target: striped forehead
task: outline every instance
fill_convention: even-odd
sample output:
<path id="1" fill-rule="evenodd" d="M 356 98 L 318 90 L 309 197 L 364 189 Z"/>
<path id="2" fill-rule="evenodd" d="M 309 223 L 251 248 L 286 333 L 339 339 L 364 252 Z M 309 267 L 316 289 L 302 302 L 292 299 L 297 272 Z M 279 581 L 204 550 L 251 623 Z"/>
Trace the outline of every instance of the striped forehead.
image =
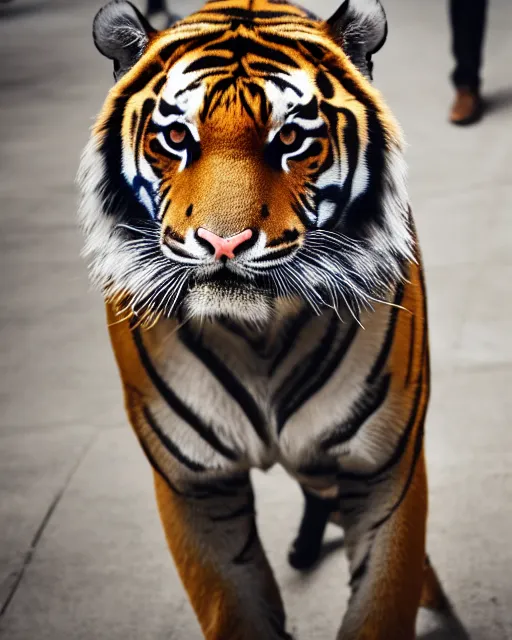
<path id="1" fill-rule="evenodd" d="M 271 118 L 273 126 L 278 126 L 286 122 L 294 116 L 302 106 L 309 105 L 315 96 L 316 89 L 314 81 L 305 70 L 295 70 L 290 73 L 285 75 L 267 79 L 265 83 L 265 91 L 270 105 L 272 114 Z"/>
<path id="2" fill-rule="evenodd" d="M 184 58 L 173 65 L 169 71 L 161 96 L 158 110 L 155 116 L 157 123 L 163 125 L 168 121 L 175 120 L 180 117 L 190 122 L 196 121 L 199 112 L 203 104 L 207 86 L 202 82 L 197 82 L 201 74 L 197 71 L 189 71 L 190 61 Z"/>
<path id="3" fill-rule="evenodd" d="M 205 81 L 201 81 L 202 71 L 188 70 L 190 66 L 189 61 L 183 60 L 175 64 L 170 70 L 160 98 L 159 107 L 155 114 L 155 121 L 161 126 L 177 120 L 198 123 L 200 113 L 204 105 L 205 97 L 215 84 L 211 77 Z M 272 127 L 278 126 L 288 121 L 299 111 L 301 106 L 309 105 L 314 98 L 316 89 L 314 81 L 306 71 L 299 69 L 284 73 L 275 74 L 271 76 L 250 78 L 249 82 L 257 83 L 263 88 L 269 108 L 270 118 Z M 248 91 L 242 85 L 241 89 Z"/>

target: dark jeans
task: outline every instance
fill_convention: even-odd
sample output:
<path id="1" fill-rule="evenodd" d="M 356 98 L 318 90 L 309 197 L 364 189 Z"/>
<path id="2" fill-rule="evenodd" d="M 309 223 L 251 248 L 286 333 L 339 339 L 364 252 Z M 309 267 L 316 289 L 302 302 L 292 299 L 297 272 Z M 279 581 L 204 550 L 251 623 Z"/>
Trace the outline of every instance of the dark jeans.
<path id="1" fill-rule="evenodd" d="M 148 14 L 157 13 L 163 11 L 167 11 L 166 0 L 147 0 L 147 8 L 146 13 Z"/>
<path id="2" fill-rule="evenodd" d="M 482 61 L 482 53 L 486 20 L 487 0 L 450 0 L 450 15 L 452 30 L 452 48 L 456 63 L 452 76 L 453 84 L 457 87 L 468 87 L 473 90 L 478 90 L 480 86 L 480 72 Z"/>

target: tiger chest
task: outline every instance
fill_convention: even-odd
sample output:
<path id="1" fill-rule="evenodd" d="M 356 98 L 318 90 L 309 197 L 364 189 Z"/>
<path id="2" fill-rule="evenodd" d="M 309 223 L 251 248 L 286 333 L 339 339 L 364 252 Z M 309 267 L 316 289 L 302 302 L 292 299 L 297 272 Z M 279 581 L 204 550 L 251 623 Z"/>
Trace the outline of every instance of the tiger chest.
<path id="1" fill-rule="evenodd" d="M 255 467 L 265 469 L 278 462 L 295 475 L 300 475 L 315 467 L 327 467 L 340 458 L 349 466 L 364 464 L 371 455 L 365 438 L 350 437 L 355 408 L 365 391 L 365 382 L 386 328 L 386 313 L 374 323 L 371 332 L 362 331 L 356 322 L 342 324 L 335 316 L 327 314 L 319 318 L 297 319 L 275 345 L 263 339 L 256 339 L 232 328 L 208 326 L 201 329 L 185 328 L 174 334 L 152 354 L 142 339 L 139 345 L 145 365 L 151 367 L 150 376 L 157 391 L 151 401 L 151 413 L 154 424 L 164 437 L 162 442 L 180 453 L 180 461 L 189 471 L 198 468 L 217 474 L 233 473 Z"/>

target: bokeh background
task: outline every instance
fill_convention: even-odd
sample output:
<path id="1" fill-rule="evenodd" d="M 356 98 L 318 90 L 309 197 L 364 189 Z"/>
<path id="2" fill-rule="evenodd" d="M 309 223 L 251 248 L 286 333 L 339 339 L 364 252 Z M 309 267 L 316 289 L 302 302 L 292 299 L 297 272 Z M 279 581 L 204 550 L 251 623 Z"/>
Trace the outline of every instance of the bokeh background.
<path id="1" fill-rule="evenodd" d="M 0 632 L 1 640 L 197 640 L 201 636 L 166 549 L 154 505 L 150 472 L 123 414 L 120 386 L 109 346 L 100 296 L 89 289 L 76 220 L 75 171 L 91 124 L 112 81 L 111 64 L 95 51 L 91 37 L 91 20 L 101 3 L 96 0 L 17 0 L 0 6 Z M 446 0 L 384 0 L 390 24 L 389 41 L 375 59 L 375 80 L 402 123 L 409 143 L 410 190 L 427 270 L 433 365 L 433 393 L 427 428 L 427 452 L 431 491 L 429 552 L 472 640 L 506 640 L 512 635 L 512 1 L 491 0 L 484 69 L 484 91 L 490 106 L 483 123 L 464 130 L 446 123 L 452 92 L 448 79 L 452 67 Z M 282 588 L 292 629 L 300 640 L 334 639 L 348 597 L 346 564 L 341 549 L 330 554 L 315 572 L 301 577 L 286 565 L 286 551 L 299 522 L 301 501 L 295 485 L 278 468 L 266 475 L 256 473 L 261 533 Z M 326 17 L 336 9 L 336 0 L 311 0 L 304 4 Z M 174 1 L 175 12 L 191 12 L 200 2 Z M 333 528 L 328 535 L 334 542 L 340 534 Z"/>

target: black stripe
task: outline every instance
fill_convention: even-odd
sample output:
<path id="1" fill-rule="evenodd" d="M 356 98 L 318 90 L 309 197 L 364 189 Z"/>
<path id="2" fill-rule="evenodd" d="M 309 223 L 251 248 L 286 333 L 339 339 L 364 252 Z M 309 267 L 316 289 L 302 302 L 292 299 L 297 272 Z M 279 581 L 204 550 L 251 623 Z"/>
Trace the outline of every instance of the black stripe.
<path id="1" fill-rule="evenodd" d="M 215 522 L 223 522 L 236 519 L 242 517 L 255 515 L 254 500 L 251 500 L 250 502 L 235 510 L 229 513 L 217 516 L 211 517 L 211 520 Z"/>
<path id="2" fill-rule="evenodd" d="M 277 86 L 283 93 L 287 89 L 291 89 L 295 93 L 301 98 L 302 98 L 304 94 L 303 91 L 290 82 L 287 81 L 283 78 L 279 76 L 268 76 L 268 80 Z"/>
<path id="3" fill-rule="evenodd" d="M 127 101 L 134 94 L 143 89 L 161 72 L 162 68 L 160 64 L 152 63 L 130 83 L 125 88 L 122 94 L 115 99 L 113 107 L 101 130 L 104 135 L 99 150 L 105 160 L 106 171 L 96 190 L 104 201 L 104 193 L 109 193 L 108 204 L 105 208 L 106 215 L 114 216 L 118 222 L 129 222 L 132 226 L 138 221 L 147 222 L 150 218 L 148 211 L 139 201 L 133 192 L 132 186 L 128 184 L 124 175 L 121 170 L 122 150 L 122 142 L 121 133 Z"/>
<path id="4" fill-rule="evenodd" d="M 379 354 L 366 380 L 367 384 L 373 384 L 379 377 L 388 359 L 395 335 L 395 330 L 399 312 L 400 310 L 398 307 L 402 302 L 404 294 L 404 288 L 403 284 L 399 284 L 396 291 L 393 303 L 398 306 L 393 307 L 391 312 L 386 335 Z"/>
<path id="5" fill-rule="evenodd" d="M 122 98 L 127 99 L 136 93 L 144 89 L 163 69 L 161 64 L 155 61 L 151 63 L 127 85 L 123 88 Z"/>
<path id="6" fill-rule="evenodd" d="M 329 359 L 329 357 L 335 334 L 331 334 L 333 338 L 329 341 L 330 334 L 326 334 L 318 350 L 309 361 L 309 366 L 304 370 L 299 388 L 291 391 L 282 406 L 281 419 L 283 420 L 281 430 L 285 422 L 319 391 L 329 380 L 344 359 L 358 331 L 358 324 L 354 321 L 338 347 Z M 329 328 L 329 332 L 335 330 L 339 324 L 337 317 L 333 316 L 332 323 L 336 325 L 334 329 Z"/>
<path id="7" fill-rule="evenodd" d="M 322 366 L 331 349 L 337 333 L 338 325 L 337 317 L 333 315 L 324 334 L 317 347 L 307 354 L 301 361 L 287 376 L 275 394 L 274 401 L 278 406 L 278 434 L 282 429 L 287 419 L 291 414 L 289 407 L 297 403 L 297 398 L 301 397 L 301 393 Z"/>
<path id="8" fill-rule="evenodd" d="M 213 479 L 206 484 L 204 480 L 193 483 L 189 483 L 189 486 L 196 491 L 202 491 L 201 499 L 226 498 L 235 498 L 238 494 L 238 490 L 224 486 L 221 482 L 216 481 Z"/>
<path id="9" fill-rule="evenodd" d="M 316 79 L 316 83 L 324 99 L 329 100 L 333 98 L 335 94 L 335 90 L 333 85 L 327 74 L 321 70 L 317 74 Z"/>
<path id="10" fill-rule="evenodd" d="M 426 369 L 425 376 L 426 382 L 430 383 L 430 360 L 428 336 L 428 317 L 427 302 L 425 276 L 421 262 L 420 255 L 417 256 L 420 267 L 419 269 L 421 289 L 423 300 L 423 328 L 422 351 L 422 360 L 424 360 Z"/>
<path id="11" fill-rule="evenodd" d="M 262 255 L 252 259 L 250 263 L 257 263 L 275 260 L 288 256 L 296 250 L 299 244 L 295 244 L 275 251 L 266 253 Z"/>
<path id="12" fill-rule="evenodd" d="M 163 75 L 155 84 L 153 88 L 154 93 L 157 95 L 161 92 L 167 80 L 167 76 Z"/>
<path id="13" fill-rule="evenodd" d="M 226 487 L 238 489 L 244 488 L 250 485 L 250 478 L 248 472 L 239 472 L 239 473 L 222 478 L 217 484 Z"/>
<path id="14" fill-rule="evenodd" d="M 414 445 L 413 458 L 407 479 L 399 498 L 386 515 L 378 521 L 372 525 L 371 529 L 375 530 L 380 527 L 388 521 L 398 509 L 404 501 L 413 480 L 418 460 L 423 447 L 424 431 L 424 415 L 419 426 Z"/>
<path id="15" fill-rule="evenodd" d="M 274 239 L 267 243 L 266 247 L 277 247 L 284 243 L 291 243 L 295 241 L 299 238 L 299 232 L 295 229 L 287 229 L 278 237 Z"/>
<path id="16" fill-rule="evenodd" d="M 340 65 L 335 57 L 330 56 L 326 61 L 328 65 L 328 71 L 343 87 L 347 91 L 370 111 L 375 112 L 376 110 L 376 106 L 371 96 L 366 91 L 362 85 L 359 85 L 357 81 L 351 76 L 349 71 Z"/>
<path id="17" fill-rule="evenodd" d="M 405 387 L 409 386 L 411 380 L 414 358 L 415 331 L 415 315 L 413 312 L 411 315 L 410 330 L 410 339 L 408 361 L 408 366 L 406 378 L 405 383 Z"/>
<path id="18" fill-rule="evenodd" d="M 310 100 L 310 102 L 304 105 L 300 104 L 296 105 L 289 113 L 289 115 L 293 114 L 302 119 L 309 120 L 316 120 L 319 115 L 319 105 L 316 96 Z M 319 132 L 320 128 L 313 130 L 308 130 L 308 134 L 312 136 Z M 327 135 L 327 128 L 325 124 L 321 128 L 325 129 L 325 135 Z"/>
<path id="19" fill-rule="evenodd" d="M 197 485 L 194 487 L 198 490 L 194 493 L 191 493 L 182 491 L 176 487 L 162 470 L 162 468 L 155 459 L 148 446 L 138 435 L 137 438 L 140 445 L 148 461 L 151 466 L 167 485 L 171 491 L 182 498 L 189 500 L 204 500 L 209 499 L 216 495 L 216 493 L 212 493 L 212 487 L 209 485 Z M 194 488 L 193 484 L 190 488 Z M 220 494 L 224 496 L 228 494 Z"/>
<path id="20" fill-rule="evenodd" d="M 322 151 L 322 144 L 317 140 L 314 142 L 300 154 L 291 157 L 286 160 L 289 162 L 301 162 L 309 158 L 314 156 L 318 156 Z M 316 135 L 314 131 L 310 131 L 312 132 L 308 132 L 308 137 Z"/>
<path id="21" fill-rule="evenodd" d="M 175 254 L 180 257 L 186 258 L 188 259 L 195 258 L 195 256 L 194 256 L 187 251 L 173 244 L 174 245 L 168 245 L 168 246 L 174 254 Z"/>
<path id="22" fill-rule="evenodd" d="M 336 203 L 335 213 L 331 217 L 323 226 L 328 229 L 333 227 L 341 221 L 346 211 L 351 198 L 353 181 L 359 162 L 359 154 L 360 146 L 358 122 L 354 114 L 348 109 L 335 107 L 330 103 L 323 101 L 320 109 L 328 119 L 332 136 L 339 159 L 346 157 L 348 164 L 348 172 L 342 187 L 329 185 L 317 191 L 317 207 L 324 199 Z M 345 117 L 345 125 L 343 131 L 343 148 L 338 132 L 338 122 L 340 113 Z"/>
<path id="23" fill-rule="evenodd" d="M 255 115 L 250 104 L 245 95 L 244 91 L 240 91 L 238 94 L 240 100 L 248 116 L 254 121 L 256 121 Z"/>
<path id="24" fill-rule="evenodd" d="M 178 446 L 173 442 L 169 436 L 162 431 L 148 407 L 143 407 L 144 418 L 163 446 L 173 457 L 190 470 L 196 472 L 202 472 L 208 469 L 202 464 L 194 461 L 184 454 Z"/>
<path id="25" fill-rule="evenodd" d="M 210 371 L 217 379 L 227 392 L 240 407 L 245 414 L 257 434 L 264 444 L 269 445 L 270 441 L 269 435 L 266 428 L 266 421 L 259 407 L 254 399 L 247 390 L 224 363 L 211 351 L 203 344 L 201 338 L 195 339 L 187 327 L 183 327 L 180 332 L 180 337 L 182 341 L 187 347 Z"/>
<path id="26" fill-rule="evenodd" d="M 338 494 L 338 500 L 341 502 L 345 500 L 351 500 L 355 499 L 364 500 L 370 496 L 369 492 L 348 491 L 344 492 Z"/>
<path id="27" fill-rule="evenodd" d="M 182 492 L 175 487 L 175 486 L 168 478 L 156 461 L 145 442 L 139 437 L 138 440 L 141 447 L 149 462 L 152 467 L 160 476 L 166 483 L 173 493 L 182 496 Z"/>
<path id="28" fill-rule="evenodd" d="M 209 495 L 204 493 L 186 493 L 178 489 L 170 480 L 156 461 L 148 446 L 146 444 L 139 436 L 138 439 L 139 443 L 147 459 L 154 470 L 164 481 L 172 492 L 183 498 L 193 500 L 202 500 Z"/>
<path id="29" fill-rule="evenodd" d="M 288 72 L 277 66 L 268 62 L 253 62 L 249 64 L 253 71 L 257 71 L 268 74 L 283 73 L 288 74 Z"/>
<path id="30" fill-rule="evenodd" d="M 310 62 L 317 66 L 319 62 L 323 61 L 326 56 L 332 56 L 329 50 L 322 46 L 306 40 L 299 40 L 298 45 L 302 55 Z"/>
<path id="31" fill-rule="evenodd" d="M 169 194 L 173 185 L 169 184 L 163 188 L 161 192 L 161 199 L 162 201 L 166 199 Z M 169 200 L 169 205 L 171 202 L 171 200 Z"/>
<path id="32" fill-rule="evenodd" d="M 367 131 L 369 140 L 365 152 L 366 163 L 368 168 L 369 181 L 365 191 L 352 201 L 346 211 L 344 219 L 345 234 L 353 238 L 361 238 L 365 237 L 367 227 L 376 225 L 377 227 L 384 228 L 386 224 L 386 213 L 382 204 L 385 185 L 386 152 L 388 148 L 387 134 L 378 114 L 374 108 L 367 108 Z"/>
<path id="33" fill-rule="evenodd" d="M 198 88 L 201 84 L 201 80 L 211 75 L 218 75 L 214 72 L 210 72 L 209 74 L 205 74 L 198 79 L 194 80 L 187 85 L 176 92 L 174 98 L 176 100 L 183 95 Z"/>
<path id="34" fill-rule="evenodd" d="M 159 106 L 159 110 L 162 116 L 167 117 L 171 115 L 183 115 L 183 110 L 176 105 L 172 105 L 161 98 Z"/>
<path id="35" fill-rule="evenodd" d="M 244 36 L 236 36 L 228 40 L 208 46 L 203 50 L 223 52 L 230 52 L 234 55 L 230 62 L 236 61 L 241 62 L 241 60 L 249 55 L 257 57 L 274 64 L 281 64 L 293 68 L 299 68 L 299 66 L 293 58 L 280 49 L 273 48 L 265 45 L 260 42 Z"/>
<path id="36" fill-rule="evenodd" d="M 231 7 L 224 9 L 203 9 L 200 14 L 220 14 L 224 17 L 245 19 L 249 21 L 260 20 L 267 20 L 276 18 L 285 18 L 292 23 L 299 22 L 299 24 L 308 24 L 312 21 L 307 21 L 304 17 L 287 11 L 257 11 L 255 12 L 249 9 Z"/>
<path id="37" fill-rule="evenodd" d="M 130 137 L 133 139 L 135 135 L 139 120 L 137 111 L 134 111 L 132 114 L 130 132 Z"/>
<path id="38" fill-rule="evenodd" d="M 236 62 L 232 57 L 228 58 L 226 57 L 210 55 L 211 56 L 202 56 L 193 62 L 185 69 L 184 73 L 189 73 L 197 71 L 202 71 L 208 69 L 219 68 L 230 66 Z"/>
<path id="39" fill-rule="evenodd" d="M 239 325 L 235 322 L 227 318 L 220 318 L 219 321 L 226 330 L 244 340 L 247 344 L 258 356 L 263 357 L 267 348 L 267 342 L 265 336 L 253 337 L 245 332 L 242 326 Z"/>
<path id="40" fill-rule="evenodd" d="M 144 346 L 140 332 L 137 328 L 133 328 L 132 333 L 135 345 L 138 351 L 141 362 L 154 386 L 171 409 L 182 419 L 206 442 L 219 453 L 230 460 L 235 461 L 239 459 L 239 455 L 232 449 L 227 446 L 219 439 L 210 426 L 205 424 L 190 408 L 185 405 L 159 375 L 154 366 Z"/>
<path id="41" fill-rule="evenodd" d="M 298 202 L 294 202 L 292 205 L 292 209 L 306 229 L 316 229 L 316 225 L 315 221 L 310 219 L 306 212 L 308 209 L 306 208 Z"/>
<path id="42" fill-rule="evenodd" d="M 410 435 L 413 429 L 419 412 L 422 399 L 422 395 L 424 388 L 424 375 L 422 372 L 418 382 L 413 406 L 409 420 L 396 448 L 394 453 L 388 461 L 388 462 L 381 467 L 380 473 L 384 473 L 396 465 L 400 460 L 405 452 Z M 427 400 L 425 398 L 425 409 L 426 411 Z"/>
<path id="43" fill-rule="evenodd" d="M 243 547 L 239 553 L 235 556 L 232 562 L 237 565 L 247 564 L 251 560 L 248 556 L 251 548 L 256 542 L 258 540 L 258 536 L 256 524 L 254 519 L 251 524 L 250 530 L 246 541 Z"/>
<path id="44" fill-rule="evenodd" d="M 351 572 L 350 586 L 353 590 L 356 586 L 356 583 L 362 580 L 367 571 L 370 558 L 370 552 L 368 552 L 360 563 L 352 573 Z"/>
<path id="45" fill-rule="evenodd" d="M 147 98 L 144 102 L 140 114 L 138 128 L 134 145 L 135 160 L 138 173 L 141 174 L 140 165 L 140 158 L 143 153 L 143 149 L 141 150 L 142 139 L 147 127 L 147 123 L 153 112 L 156 103 L 153 98 Z"/>
<path id="46" fill-rule="evenodd" d="M 180 46 L 183 46 L 184 42 L 182 40 L 178 40 L 169 44 L 165 46 L 160 50 L 159 55 L 164 62 L 167 62 L 171 57 L 177 51 Z"/>
<path id="47" fill-rule="evenodd" d="M 213 42 L 221 40 L 224 35 L 221 31 L 216 30 L 201 36 L 193 37 L 185 41 L 181 41 L 184 45 L 184 51 L 180 57 L 184 57 L 186 53 L 198 51 L 202 47 L 204 51 L 205 46 Z M 216 21 L 212 24 L 217 25 L 225 24 L 227 28 L 230 22 L 227 21 Z"/>
<path id="48" fill-rule="evenodd" d="M 272 111 L 272 104 L 268 100 L 265 92 L 263 88 L 253 82 L 250 82 L 245 86 L 254 100 L 258 96 L 260 107 L 260 116 L 262 124 L 267 124 L 269 118 Z"/>
<path id="49" fill-rule="evenodd" d="M 376 413 L 386 400 L 390 385 L 391 375 L 388 374 L 381 379 L 374 389 L 363 392 L 363 398 L 360 406 L 355 408 L 355 414 L 349 419 L 335 428 L 334 432 L 326 438 L 322 440 L 321 447 L 324 451 L 348 441 L 355 436 L 364 423 L 375 413 Z"/>
<path id="50" fill-rule="evenodd" d="M 382 476 L 396 465 L 402 457 L 406 449 L 409 437 L 414 427 L 421 402 L 423 387 L 425 381 L 423 371 L 418 381 L 413 405 L 408 422 L 391 457 L 378 469 L 369 473 L 343 472 L 338 474 L 338 479 L 343 480 L 364 480 L 369 483 L 375 483 L 380 481 Z"/>

